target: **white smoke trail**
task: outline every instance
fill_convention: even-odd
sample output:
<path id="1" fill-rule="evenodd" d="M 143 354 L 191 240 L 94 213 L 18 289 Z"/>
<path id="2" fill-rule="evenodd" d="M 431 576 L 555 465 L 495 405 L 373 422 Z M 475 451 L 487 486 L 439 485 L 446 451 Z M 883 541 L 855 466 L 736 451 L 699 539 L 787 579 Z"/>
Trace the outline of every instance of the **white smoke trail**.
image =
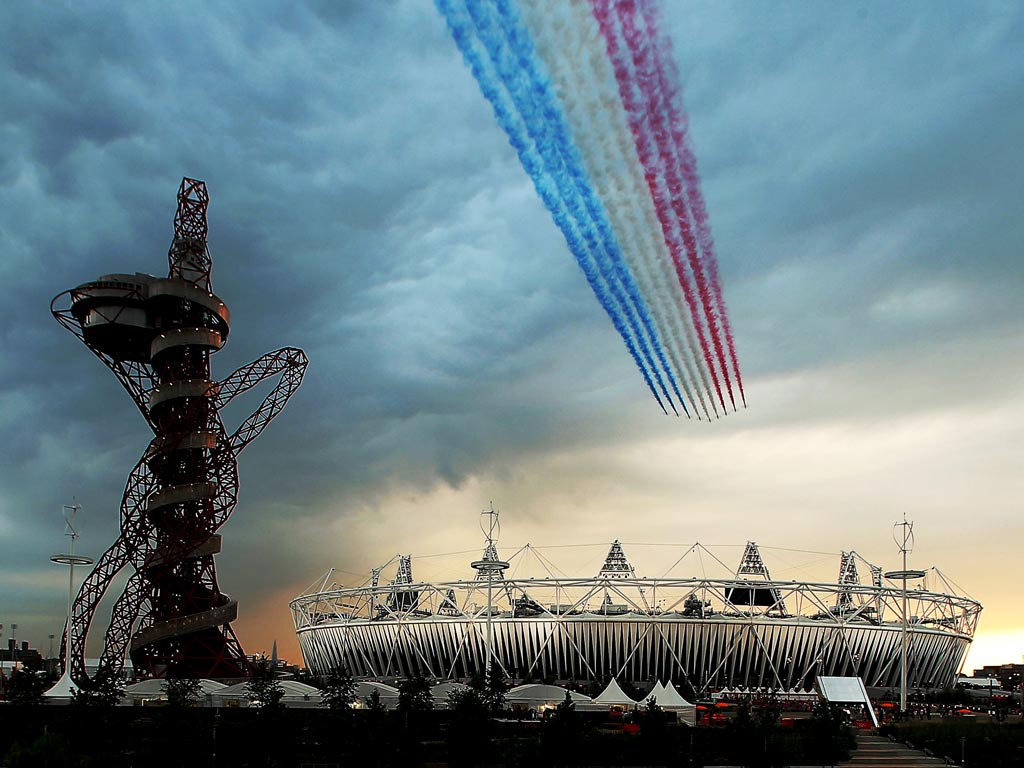
<path id="1" fill-rule="evenodd" d="M 654 20 L 649 12 L 654 8 L 652 3 L 619 3 L 614 3 L 614 27 L 617 41 L 625 44 L 626 55 L 622 61 L 633 73 L 632 80 L 639 92 L 655 138 L 660 164 L 660 176 L 666 179 L 672 194 L 672 205 L 683 225 L 683 233 L 705 315 L 708 331 L 716 356 L 720 372 L 734 410 L 735 404 L 731 378 L 723 347 L 722 306 L 716 299 L 716 287 L 713 277 L 716 272 L 713 250 L 709 250 L 711 232 L 705 227 L 707 237 L 702 240 L 699 212 L 703 210 L 703 199 L 699 191 L 699 182 L 694 163 L 686 164 L 688 142 L 680 146 L 676 140 L 684 138 L 681 121 L 685 119 L 685 112 L 677 108 L 678 92 L 672 93 L 672 86 L 678 86 L 678 79 L 666 78 L 659 68 L 659 41 L 668 42 L 653 27 L 644 25 Z M 603 12 L 608 0 L 595 0 Z M 676 149 L 684 149 L 682 158 Z"/>
<path id="2" fill-rule="evenodd" d="M 745 407 L 746 403 L 742 380 L 735 349 L 735 343 L 724 300 L 705 203 L 700 187 L 695 158 L 689 136 L 687 115 L 681 106 L 680 79 L 668 37 L 659 29 L 660 9 L 656 4 L 646 3 L 639 6 L 644 21 L 646 37 L 651 41 L 654 65 L 658 86 L 669 109 L 670 134 L 682 164 L 688 200 L 688 206 L 693 213 L 697 236 L 708 267 L 708 278 L 712 288 L 716 309 L 728 349 L 736 381 Z"/>
<path id="3" fill-rule="evenodd" d="M 587 41 L 577 18 L 561 16 L 555 8 L 547 7 L 539 13 L 537 3 L 525 3 L 522 7 L 525 19 L 532 31 L 538 52 L 545 61 L 593 184 L 607 204 L 608 214 L 616 231 L 626 261 L 648 299 L 659 335 L 667 342 L 666 349 L 678 379 L 691 403 L 696 404 L 680 354 L 679 333 L 670 324 L 673 313 L 665 308 L 664 295 L 654 288 L 645 254 L 650 254 L 653 246 L 648 232 L 639 224 L 635 190 L 631 188 L 631 179 L 624 173 L 628 168 L 628 161 L 616 156 L 617 148 L 605 127 L 609 111 L 601 102 L 602 95 L 588 77 L 590 73 L 587 64 L 594 41 Z M 613 173 L 609 164 L 615 164 L 620 173 Z"/>
<path id="4" fill-rule="evenodd" d="M 699 403 L 706 417 L 710 418 L 700 383 L 709 389 L 701 362 L 703 358 L 696 343 L 667 247 L 659 234 L 660 229 L 632 137 L 621 107 L 615 79 L 606 55 L 599 29 L 585 1 L 554 6 L 531 0 L 521 4 L 523 16 L 532 31 L 538 51 L 547 66 L 594 185 L 608 203 L 607 207 L 626 259 L 651 304 L 653 318 L 661 336 L 669 342 L 666 347 L 679 380 L 691 403 Z M 559 8 L 568 8 L 568 15 L 559 14 Z"/>
<path id="5" fill-rule="evenodd" d="M 608 276 L 599 268 L 598 259 L 582 230 L 578 211 L 570 210 L 570 204 L 562 195 L 557 181 L 551 175 L 540 150 L 530 133 L 512 95 L 489 55 L 462 0 L 436 0 L 439 9 L 445 16 L 457 44 L 486 98 L 490 101 L 499 125 L 504 129 L 524 168 L 532 180 L 538 194 L 562 231 L 572 252 L 599 300 L 626 344 L 648 387 L 661 406 L 665 409 L 651 376 L 647 355 L 641 355 L 637 348 L 639 341 L 609 291 Z"/>
<path id="6" fill-rule="evenodd" d="M 654 243 L 648 252 L 654 263 L 659 286 L 676 308 L 677 322 L 684 330 L 689 356 L 691 377 L 695 368 L 716 416 L 718 412 L 712 384 L 709 380 L 705 355 L 695 336 L 694 317 L 701 317 L 698 309 L 690 306 L 680 290 L 680 282 L 665 238 L 659 234 L 662 230 L 632 132 L 627 122 L 618 92 L 616 77 L 604 46 L 604 41 L 589 4 L 584 0 L 576 0 L 574 6 L 580 29 L 585 29 L 592 46 L 591 62 L 596 82 L 601 83 L 608 93 L 605 97 L 617 106 L 608 111 L 615 127 L 611 135 L 617 140 L 619 151 L 632 175 L 631 179 L 643 218 L 642 231 L 648 234 Z M 656 182 L 660 195 L 668 197 L 665 173 L 657 173 Z M 648 146 L 653 144 L 648 119 L 641 119 Z M 706 408 L 702 393 L 701 404 Z M 688 280 L 693 280 L 692 274 L 688 273 Z M 683 261 L 684 270 L 689 266 Z"/>
<path id="7" fill-rule="evenodd" d="M 717 414 L 716 398 L 724 407 L 711 349 L 707 345 L 707 336 L 712 335 L 706 314 L 703 310 L 704 299 L 700 289 L 700 279 L 684 242 L 691 228 L 690 211 L 683 207 L 680 218 L 673 214 L 677 194 L 670 185 L 666 159 L 661 153 L 651 114 L 647 110 L 642 93 L 631 90 L 633 105 L 630 131 L 624 134 L 635 152 L 646 151 L 646 160 L 641 160 L 639 166 L 651 174 L 654 185 L 650 192 L 656 207 L 667 212 L 664 219 L 666 247 L 670 241 L 681 249 L 679 261 L 670 266 L 668 261 L 662 262 L 668 273 L 669 284 L 680 283 L 684 290 L 689 311 L 687 327 L 696 332 L 700 341 L 701 353 L 694 353 L 705 389 Z M 610 12 L 607 16 L 618 49 L 617 66 L 622 66 L 626 74 L 625 79 L 636 87 L 639 74 L 635 70 L 625 35 L 616 14 Z M 601 64 L 618 87 L 618 78 L 609 57 L 601 56 Z M 651 222 L 663 220 L 658 212 L 651 208 Z M 682 272 L 682 278 L 673 271 L 677 266 Z M 678 291 L 673 290 L 673 295 L 678 298 Z"/>
<path id="8" fill-rule="evenodd" d="M 670 405 L 672 399 L 659 372 L 664 369 L 669 384 L 679 399 L 683 399 L 673 369 L 665 358 L 664 348 L 651 318 L 647 301 L 641 294 L 633 273 L 627 265 L 604 203 L 596 193 L 576 141 L 567 122 L 563 104 L 554 91 L 543 60 L 537 55 L 535 43 L 514 0 L 470 0 L 467 4 L 474 21 L 478 37 L 485 45 L 515 100 L 516 105 L 539 149 L 547 170 L 557 184 L 565 202 L 574 213 L 585 237 L 589 238 L 613 296 L 620 302 L 625 315 L 637 336 L 638 345 L 650 366 L 650 370 Z"/>

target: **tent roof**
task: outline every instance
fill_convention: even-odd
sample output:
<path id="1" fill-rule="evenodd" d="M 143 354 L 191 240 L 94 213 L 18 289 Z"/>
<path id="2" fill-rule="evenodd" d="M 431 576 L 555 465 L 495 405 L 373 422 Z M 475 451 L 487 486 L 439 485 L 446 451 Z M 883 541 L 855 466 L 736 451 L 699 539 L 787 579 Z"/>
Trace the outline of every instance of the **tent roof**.
<path id="1" fill-rule="evenodd" d="M 247 690 L 248 681 L 243 681 L 223 688 L 216 691 L 215 695 L 228 697 L 233 696 L 239 696 L 246 697 L 248 693 Z"/>
<path id="2" fill-rule="evenodd" d="M 304 698 L 308 695 L 311 700 L 320 698 L 320 690 L 314 687 L 294 680 L 278 680 L 285 692 L 284 700 L 299 698 Z M 227 686 L 212 692 L 214 696 L 230 698 L 239 697 L 248 698 L 248 681 L 243 681 L 230 686 Z"/>
<path id="3" fill-rule="evenodd" d="M 657 681 L 655 685 L 652 689 L 639 703 L 642 704 L 647 704 L 653 697 L 659 703 L 664 694 L 663 695 L 664 688 L 660 681 Z"/>
<path id="4" fill-rule="evenodd" d="M 431 691 L 435 696 L 439 694 L 444 696 L 451 691 L 456 690 L 463 690 L 469 688 L 468 685 L 455 681 L 445 681 L 431 686 Z"/>
<path id="5" fill-rule="evenodd" d="M 662 692 L 657 701 L 658 705 L 666 709 L 692 708 L 695 705 L 687 702 L 678 692 L 670 681 L 662 687 Z"/>
<path id="6" fill-rule="evenodd" d="M 593 702 L 599 704 L 615 705 L 619 704 L 630 705 L 635 705 L 637 702 L 624 693 L 614 677 L 612 678 L 607 686 L 598 696 L 594 697 Z"/>
<path id="7" fill-rule="evenodd" d="M 434 699 L 442 702 L 446 700 L 448 695 L 454 691 L 468 690 L 469 686 L 465 684 L 454 681 L 444 681 L 431 687 L 431 694 Z"/>
<path id="8" fill-rule="evenodd" d="M 376 690 L 382 698 L 396 697 L 400 694 L 397 688 L 383 683 L 372 681 L 363 681 L 356 684 L 356 695 L 361 698 L 369 696 Z"/>
<path id="9" fill-rule="evenodd" d="M 165 685 L 168 680 L 160 678 L 149 678 L 126 686 L 125 691 L 126 695 L 144 695 L 152 694 L 163 695 Z M 207 679 L 199 679 L 199 686 L 202 694 L 210 694 L 222 690 L 227 687 L 225 684 L 215 681 Z"/>
<path id="10" fill-rule="evenodd" d="M 79 691 L 78 687 L 71 679 L 69 674 L 66 670 L 59 680 L 48 690 L 43 695 L 49 698 L 70 698 L 73 692 Z"/>
<path id="11" fill-rule="evenodd" d="M 588 704 L 592 700 L 584 695 L 558 686 L 541 684 L 527 684 L 513 688 L 507 692 L 506 697 L 507 702 L 520 702 L 533 701 L 558 703 L 564 700 L 568 691 L 571 701 Z"/>
<path id="12" fill-rule="evenodd" d="M 287 695 L 298 695 L 302 696 L 309 695 L 320 695 L 320 690 L 313 686 L 293 680 L 279 680 Z"/>

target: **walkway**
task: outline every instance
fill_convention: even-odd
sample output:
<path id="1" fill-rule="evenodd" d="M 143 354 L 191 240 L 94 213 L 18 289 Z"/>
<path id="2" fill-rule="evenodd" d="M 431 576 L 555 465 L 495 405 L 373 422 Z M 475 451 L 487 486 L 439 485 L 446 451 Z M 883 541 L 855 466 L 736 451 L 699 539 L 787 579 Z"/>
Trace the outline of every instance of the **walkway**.
<path id="1" fill-rule="evenodd" d="M 922 752 L 911 749 L 902 744 L 890 742 L 888 738 L 858 732 L 856 736 L 857 749 L 851 752 L 851 760 L 841 763 L 840 766 L 853 766 L 881 768 L 927 768 L 946 765 L 943 759 L 927 756 Z"/>

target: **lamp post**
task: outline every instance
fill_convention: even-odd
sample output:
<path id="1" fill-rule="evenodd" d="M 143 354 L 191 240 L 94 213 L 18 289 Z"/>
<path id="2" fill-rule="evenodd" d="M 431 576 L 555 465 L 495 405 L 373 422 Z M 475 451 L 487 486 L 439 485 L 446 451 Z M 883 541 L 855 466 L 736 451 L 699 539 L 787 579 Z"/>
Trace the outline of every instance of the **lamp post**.
<path id="1" fill-rule="evenodd" d="M 909 644 L 907 601 L 907 580 L 924 578 L 926 572 L 919 570 L 908 570 L 907 565 L 908 554 L 912 552 L 914 540 L 912 521 L 907 521 L 904 514 L 903 522 L 895 524 L 893 535 L 902 555 L 902 570 L 886 572 L 885 578 L 901 582 L 901 631 L 902 635 L 901 650 L 900 709 L 901 715 L 905 715 L 907 707 L 908 648 Z"/>
<path id="2" fill-rule="evenodd" d="M 500 526 L 498 512 L 493 507 L 481 513 L 481 528 L 486 538 L 485 557 L 471 563 L 471 567 L 481 573 L 487 582 L 487 611 L 486 628 L 485 667 L 484 672 L 485 680 L 489 679 L 493 655 L 492 644 L 493 582 L 496 575 L 509 567 L 509 563 L 501 560 L 497 556 L 495 543 L 500 532 Z M 490 556 L 493 551 L 493 557 Z"/>
<path id="3" fill-rule="evenodd" d="M 80 535 L 74 525 L 74 519 L 81 508 L 74 499 L 73 504 L 62 507 L 66 523 L 65 535 L 70 537 L 69 553 L 65 554 L 55 554 L 49 559 L 55 563 L 69 565 L 69 581 L 67 601 L 67 618 L 64 645 L 65 650 L 63 675 L 68 673 L 68 660 L 67 653 L 70 649 L 72 612 L 72 605 L 75 565 L 89 565 L 94 562 L 91 558 L 74 554 L 75 541 Z M 53 636 L 51 634 L 51 646 Z"/>

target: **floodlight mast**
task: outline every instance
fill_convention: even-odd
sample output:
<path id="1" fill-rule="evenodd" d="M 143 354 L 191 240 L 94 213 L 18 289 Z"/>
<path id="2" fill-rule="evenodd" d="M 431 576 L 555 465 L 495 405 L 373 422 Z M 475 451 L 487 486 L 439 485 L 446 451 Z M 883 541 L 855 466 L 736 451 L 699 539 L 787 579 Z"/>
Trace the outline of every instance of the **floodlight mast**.
<path id="1" fill-rule="evenodd" d="M 247 659 L 230 625 L 237 615 L 237 603 L 219 589 L 214 557 L 222 549 L 218 530 L 234 510 L 238 492 L 237 455 L 276 418 L 301 383 L 308 362 L 302 350 L 287 347 L 265 355 L 218 382 L 211 378 L 211 356 L 226 344 L 231 318 L 226 304 L 212 292 L 210 280 L 212 261 L 207 245 L 208 192 L 204 182 L 185 177 L 179 189 L 166 278 L 139 273 L 106 275 L 56 296 L 50 307 L 57 321 L 80 340 L 117 376 L 155 435 L 130 475 L 122 498 L 120 535 L 88 575 L 72 605 L 61 657 L 77 685 L 88 681 L 84 658 L 86 638 L 100 601 L 117 575 L 130 565 L 134 571 L 113 608 L 100 665 L 109 672 L 119 673 L 130 650 L 136 671 L 146 676 L 237 677 L 247 674 Z M 259 384 L 276 378 L 276 384 L 260 406 L 229 434 L 220 415 L 222 407 Z"/>
<path id="2" fill-rule="evenodd" d="M 490 508 L 481 512 L 480 526 L 486 540 L 484 558 L 471 563 L 471 567 L 478 571 L 478 578 L 484 578 L 487 582 L 487 604 L 485 658 L 485 679 L 489 679 L 493 655 L 493 629 L 492 625 L 493 603 L 493 582 L 496 577 L 500 577 L 510 564 L 497 556 L 496 544 L 500 531 L 499 513 L 495 510 L 492 503 Z"/>

